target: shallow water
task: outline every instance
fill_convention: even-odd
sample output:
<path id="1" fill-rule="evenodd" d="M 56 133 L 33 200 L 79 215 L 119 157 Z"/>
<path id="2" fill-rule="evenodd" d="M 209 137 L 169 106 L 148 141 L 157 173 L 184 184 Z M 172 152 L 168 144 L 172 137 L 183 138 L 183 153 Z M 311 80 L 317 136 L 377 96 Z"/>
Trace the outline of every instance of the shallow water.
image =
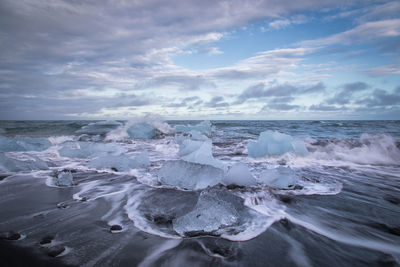
<path id="1" fill-rule="evenodd" d="M 185 266 L 189 264 L 202 265 L 301 266 L 350 266 L 381 265 L 396 266 L 400 265 L 400 121 L 212 121 L 212 130 L 208 135 L 212 142 L 212 153 L 227 169 L 239 162 L 245 164 L 256 179 L 267 169 L 288 165 L 300 178 L 295 188 L 281 189 L 259 184 L 249 187 L 228 187 L 221 185 L 199 190 L 189 190 L 161 183 L 158 176 L 159 169 L 169 160 L 180 160 L 177 134 L 169 130 L 168 126 L 195 124 L 199 121 L 182 121 L 156 122 L 158 133 L 153 139 L 131 139 L 127 133 L 127 126 L 136 122 L 118 122 L 92 127 L 94 121 L 1 121 L 0 134 L 11 139 L 30 137 L 47 139 L 52 144 L 46 149 L 22 151 L 3 150 L 2 156 L 25 162 L 40 160 L 45 162 L 49 168 L 1 171 L 0 192 L 0 232 L 15 231 L 23 235 L 22 239 L 5 243 L 30 249 L 37 256 L 53 261 L 47 254 L 50 248 L 58 245 L 67 248 L 56 260 L 62 263 L 83 266 L 151 266 L 166 265 Z M 216 230 L 181 234 L 178 222 L 197 207 L 202 194 L 213 201 L 217 198 L 222 208 L 216 212 L 234 212 L 233 224 Z M 278 131 L 304 141 L 308 155 L 289 153 L 253 159 L 247 155 L 247 142 L 256 140 L 261 132 L 268 130 Z M 120 171 L 109 167 L 94 169 L 90 162 L 104 154 L 104 143 L 108 154 L 128 155 L 132 159 L 144 151 L 148 152 L 150 165 Z M 56 183 L 58 173 L 65 169 L 73 172 L 74 186 L 60 187 Z M 64 146 L 85 145 L 85 153 L 76 157 L 61 156 L 60 151 Z M 208 210 L 201 214 L 207 219 L 203 229 L 212 229 L 213 214 L 207 214 Z M 46 247 L 38 243 L 48 234 L 54 239 Z M 119 225 L 123 230 L 110 232 L 111 225 Z M 197 222 L 196 215 L 190 222 Z"/>

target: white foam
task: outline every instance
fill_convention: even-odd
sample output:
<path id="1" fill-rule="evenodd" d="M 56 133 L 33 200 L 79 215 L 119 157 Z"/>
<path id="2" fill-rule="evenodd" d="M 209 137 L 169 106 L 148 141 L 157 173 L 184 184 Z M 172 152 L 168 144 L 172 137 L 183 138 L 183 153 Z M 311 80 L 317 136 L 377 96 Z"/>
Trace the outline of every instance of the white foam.
<path id="1" fill-rule="evenodd" d="M 178 246 L 182 241 L 183 240 L 167 240 L 160 245 L 156 248 L 151 250 L 152 252 L 147 256 L 143 259 L 143 261 L 138 264 L 138 267 L 141 267 L 154 266 L 155 262 L 167 251 L 172 249 Z"/>
<path id="2" fill-rule="evenodd" d="M 376 165 L 382 165 L 391 164 L 400 165 L 400 150 L 396 145 L 396 139 L 389 135 L 384 134 L 376 135 L 363 134 L 359 140 L 359 145 L 355 146 L 350 144 L 344 140 L 336 142 L 331 142 L 324 146 L 315 146 L 309 145 L 317 150 L 310 154 L 310 158 L 320 161 L 325 160 L 328 164 L 343 165 L 355 164 Z M 333 163 L 329 163 L 330 160 Z"/>
<path id="3" fill-rule="evenodd" d="M 75 136 L 51 136 L 53 137 L 49 137 L 48 139 L 52 145 L 56 145 L 61 144 L 68 141 L 74 141 Z"/>
<path id="4" fill-rule="evenodd" d="M 144 116 L 146 117 L 132 119 L 128 121 L 122 126 L 121 126 L 116 129 L 109 132 L 106 136 L 105 140 L 108 141 L 125 141 L 130 140 L 130 137 L 128 133 L 128 129 L 136 124 L 145 123 L 150 125 L 154 127 L 155 129 L 164 134 L 170 134 L 174 133 L 174 130 L 165 122 L 159 117 L 155 116 Z"/>
<path id="5" fill-rule="evenodd" d="M 287 214 L 286 216 L 291 222 L 302 226 L 318 234 L 322 235 L 338 242 L 358 247 L 374 250 L 380 251 L 385 253 L 396 254 L 400 254 L 400 246 L 396 243 L 394 243 L 388 240 L 385 242 L 377 240 L 373 240 L 366 237 L 356 236 L 342 233 L 337 230 L 330 228 L 324 226 L 313 219 L 310 223 L 310 219 L 305 220 L 302 218 L 297 217 Z"/>

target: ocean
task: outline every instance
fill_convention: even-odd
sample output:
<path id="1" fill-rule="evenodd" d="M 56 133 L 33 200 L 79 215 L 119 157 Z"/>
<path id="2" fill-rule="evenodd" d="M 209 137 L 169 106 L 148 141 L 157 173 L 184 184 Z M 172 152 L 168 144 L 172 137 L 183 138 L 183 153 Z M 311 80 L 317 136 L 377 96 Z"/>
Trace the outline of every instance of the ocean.
<path id="1" fill-rule="evenodd" d="M 152 117 L 123 121 L 0 121 L 0 238 L 0 266 L 13 266 L 26 264 L 22 255 L 32 264 L 53 266 L 237 266 L 400 266 L 400 121 L 164 121 Z"/>

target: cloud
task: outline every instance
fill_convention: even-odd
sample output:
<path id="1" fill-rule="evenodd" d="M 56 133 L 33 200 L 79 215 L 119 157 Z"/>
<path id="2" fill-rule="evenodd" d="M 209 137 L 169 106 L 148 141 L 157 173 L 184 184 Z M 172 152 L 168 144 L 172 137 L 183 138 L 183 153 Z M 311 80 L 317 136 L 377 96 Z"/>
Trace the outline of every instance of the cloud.
<path id="1" fill-rule="evenodd" d="M 342 107 L 337 107 L 329 105 L 319 104 L 317 105 L 311 105 L 309 108 L 309 110 L 314 111 L 334 111 L 345 110 L 348 108 Z"/>
<path id="2" fill-rule="evenodd" d="M 302 24 L 308 22 L 308 20 L 306 16 L 302 15 L 298 15 L 290 18 L 278 19 L 273 21 L 268 24 L 268 29 L 271 30 L 277 30 L 285 28 L 293 24 Z"/>
<path id="3" fill-rule="evenodd" d="M 326 100 L 327 105 L 328 104 L 340 104 L 342 105 L 350 103 L 351 99 L 354 93 L 368 89 L 369 86 L 366 83 L 362 82 L 354 82 L 356 83 L 352 83 L 344 84 L 342 87 L 343 89 L 333 97 Z"/>
<path id="4" fill-rule="evenodd" d="M 173 87 L 178 88 L 176 89 L 191 91 L 198 90 L 202 87 L 210 87 L 215 89 L 216 85 L 205 77 L 201 75 L 181 74 L 182 75 L 170 74 L 172 75 L 167 75 L 156 77 L 151 78 L 146 81 L 138 83 L 134 86 L 135 89 L 140 90 L 152 88 Z"/>
<path id="5" fill-rule="evenodd" d="M 389 75 L 396 74 L 400 74 L 400 64 L 392 64 L 388 65 L 385 65 L 372 68 L 362 71 L 369 76 L 374 77 L 384 76 Z"/>
<path id="6" fill-rule="evenodd" d="M 297 48 L 287 48 L 269 50 L 258 53 L 254 56 L 245 59 L 238 62 L 231 67 L 219 68 L 208 71 L 209 76 L 214 78 L 221 79 L 241 80 L 246 79 L 262 79 L 279 73 L 284 71 L 286 72 L 296 68 L 299 62 L 303 61 L 303 57 L 313 52 L 315 50 L 311 48 L 304 48 L 301 47 Z"/>
<path id="7" fill-rule="evenodd" d="M 199 105 L 203 103 L 203 100 L 197 96 L 193 96 L 191 97 L 187 97 L 181 100 L 181 102 L 177 103 L 171 103 L 164 106 L 168 107 L 189 107 L 195 105 Z"/>
<path id="8" fill-rule="evenodd" d="M 358 104 L 363 104 L 367 107 L 383 107 L 396 105 L 400 105 L 400 87 L 398 87 L 393 94 L 387 92 L 387 91 L 380 89 L 375 89 L 370 97 L 368 97 L 356 102 Z"/>
<path id="9" fill-rule="evenodd" d="M 300 108 L 300 106 L 298 105 L 293 105 L 282 103 L 270 103 L 266 105 L 261 109 L 264 110 L 278 110 L 285 111 L 294 110 Z"/>
<path id="10" fill-rule="evenodd" d="M 244 103 L 249 99 L 260 98 L 272 107 L 288 110 L 293 97 L 323 92 L 325 88 L 323 82 L 305 86 L 297 85 L 310 83 L 310 72 L 306 75 L 301 74 L 301 64 L 318 50 L 320 45 L 364 43 L 372 43 L 382 38 L 399 36 L 399 21 L 395 14 L 398 4 L 391 2 L 374 11 L 370 9 L 361 24 L 348 31 L 309 42 L 310 46 L 292 47 L 288 44 L 269 49 L 245 58 L 219 68 L 189 70 L 175 65 L 174 60 L 176 55 L 202 53 L 218 55 L 224 52 L 220 43 L 227 40 L 230 33 L 240 28 L 266 21 L 276 28 L 308 22 L 311 18 L 298 15 L 304 12 L 319 11 L 323 8 L 352 7 L 353 1 L 337 0 L 320 1 L 316 0 L 292 1 L 261 0 L 257 1 L 242 0 L 222 1 L 167 0 L 137 1 L 114 0 L 82 1 L 55 0 L 51 1 L 27 0 L 23 1 L 3 0 L 0 4 L 0 84 L 1 118 L 11 119 L 16 117 L 43 118 L 65 118 L 73 114 L 107 114 L 104 110 L 113 111 L 126 108 L 141 108 L 153 105 L 152 110 L 163 111 L 163 107 L 171 108 L 184 107 L 227 107 L 231 96 L 237 93 L 236 89 L 263 82 L 259 89 L 249 89 L 234 100 Z M 397 42 L 388 42 L 380 49 L 396 54 Z M 196 94 L 203 97 L 186 101 L 182 95 Z M 300 76 L 305 79 L 297 84 L 289 79 Z M 395 73 L 396 63 L 384 63 Z M 279 81 L 275 86 L 266 86 L 273 78 Z M 222 95 L 221 91 L 233 84 L 232 90 Z M 313 81 L 322 81 L 325 76 L 318 74 Z M 370 69 L 366 73 L 382 73 L 385 71 Z M 213 95 L 219 95 L 206 102 L 201 99 Z M 385 20 L 380 20 L 380 12 L 385 12 Z"/>
<path id="11" fill-rule="evenodd" d="M 400 12 L 400 2 L 398 1 L 392 1 L 386 3 L 366 8 L 366 13 L 358 18 L 358 21 L 364 21 L 381 20 L 382 18 L 389 19 L 397 18 Z"/>
<path id="12" fill-rule="evenodd" d="M 327 46 L 335 44 L 343 44 L 348 45 L 353 44 L 357 44 L 369 42 L 376 42 L 377 40 L 381 40 L 381 38 L 391 38 L 395 37 L 400 36 L 400 19 L 387 19 L 389 20 L 384 20 L 368 22 L 359 25 L 352 29 L 320 39 L 304 41 L 300 43 L 301 46 L 310 47 L 316 47 Z"/>
<path id="13" fill-rule="evenodd" d="M 230 105 L 226 102 L 224 102 L 224 97 L 220 96 L 215 96 L 208 102 L 204 104 L 206 105 L 204 106 L 213 108 L 222 107 L 227 107 Z"/>
<path id="14" fill-rule="evenodd" d="M 325 91 L 324 83 L 320 82 L 316 84 L 309 86 L 296 86 L 289 84 L 278 85 L 267 88 L 264 83 L 260 83 L 249 87 L 242 92 L 237 98 L 236 104 L 240 104 L 243 103 L 249 99 L 258 99 L 268 97 L 290 97 L 296 95 L 303 95 L 315 93 L 319 93 Z"/>
<path id="15" fill-rule="evenodd" d="M 281 29 L 286 27 L 291 24 L 291 21 L 288 19 L 281 19 L 279 20 L 275 20 L 270 23 L 269 24 L 269 28 L 272 29 Z"/>

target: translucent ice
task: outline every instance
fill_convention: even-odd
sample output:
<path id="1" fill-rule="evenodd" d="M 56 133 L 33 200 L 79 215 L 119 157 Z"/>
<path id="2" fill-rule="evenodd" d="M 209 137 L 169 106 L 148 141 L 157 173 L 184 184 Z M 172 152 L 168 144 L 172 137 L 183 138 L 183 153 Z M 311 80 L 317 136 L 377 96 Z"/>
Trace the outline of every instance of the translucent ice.
<path id="1" fill-rule="evenodd" d="M 204 189 L 204 188 L 218 184 L 221 180 L 224 174 L 222 170 L 209 165 L 205 165 L 178 160 L 179 161 L 167 161 L 162 167 L 159 171 L 158 176 L 160 182 L 166 184 L 179 187 L 184 189 L 195 190 Z"/>
<path id="2" fill-rule="evenodd" d="M 175 127 L 175 131 L 178 132 L 184 132 L 197 131 L 201 133 L 210 133 L 211 131 L 211 126 L 212 126 L 210 121 L 203 121 L 196 125 L 176 125 Z"/>
<path id="3" fill-rule="evenodd" d="M 180 236 L 188 236 L 209 234 L 214 235 L 220 235 L 224 229 L 238 225 L 241 221 L 241 216 L 244 209 L 244 205 L 242 199 L 226 191 L 220 191 L 212 189 L 201 192 L 197 203 L 193 210 L 185 215 L 178 218 L 173 221 L 173 228 Z"/>
<path id="4" fill-rule="evenodd" d="M 11 158 L 10 158 L 6 156 L 2 153 L 0 153 L 0 170 L 7 172 L 29 171 L 34 170 L 44 170 L 48 169 L 48 165 L 43 161 L 36 157 L 32 157 L 32 158 L 33 159 L 24 161 Z"/>
<path id="5" fill-rule="evenodd" d="M 193 130 L 189 132 L 190 138 L 191 140 L 204 141 L 209 140 L 209 138 L 197 131 Z"/>
<path id="6" fill-rule="evenodd" d="M 110 143 L 104 143 L 82 142 L 65 142 L 62 148 L 58 150 L 60 156 L 74 158 L 88 158 L 97 156 L 103 153 L 110 153 L 119 154 L 123 152 L 123 149 L 118 145 Z"/>
<path id="7" fill-rule="evenodd" d="M 127 171 L 131 169 L 142 167 L 146 167 L 150 165 L 150 162 L 148 156 L 148 152 L 144 151 L 135 157 L 130 157 L 124 154 L 120 155 L 104 154 L 94 159 L 89 163 L 89 167 L 99 169 L 110 168 L 114 169 L 118 171 Z"/>
<path id="8" fill-rule="evenodd" d="M 129 136 L 133 139 L 150 139 L 156 136 L 156 128 L 151 124 L 144 122 L 139 122 L 141 123 L 134 124 L 127 129 L 127 132 Z"/>
<path id="9" fill-rule="evenodd" d="M 199 149 L 203 145 L 204 141 L 195 141 L 188 139 L 186 139 L 182 141 L 179 146 L 179 150 L 178 155 L 180 156 L 184 156 L 190 154 Z"/>
<path id="10" fill-rule="evenodd" d="M 295 186 L 299 179 L 299 178 L 293 170 L 289 167 L 287 167 L 279 166 L 278 168 L 265 170 L 265 171 L 261 173 L 259 179 L 261 183 L 275 188 L 286 189 L 287 189 L 291 188 Z"/>
<path id="11" fill-rule="evenodd" d="M 73 180 L 73 176 L 71 172 L 69 171 L 62 171 L 58 173 L 57 178 L 56 184 L 59 186 L 72 186 L 74 184 Z"/>
<path id="12" fill-rule="evenodd" d="M 102 121 L 94 123 L 91 123 L 83 127 L 79 130 L 75 132 L 79 134 L 100 135 L 103 135 L 117 128 L 118 127 L 122 126 L 122 123 L 115 121 L 110 120 L 112 121 Z"/>
<path id="13" fill-rule="evenodd" d="M 245 164 L 241 163 L 232 166 L 222 180 L 222 183 L 226 185 L 252 186 L 257 184 L 257 183 L 255 179 L 250 172 L 248 168 Z"/>
<path id="14" fill-rule="evenodd" d="M 216 168 L 221 168 L 219 169 L 225 170 L 225 165 L 220 161 L 214 158 L 212 154 L 212 145 L 211 140 L 209 140 L 202 142 L 202 144 L 196 150 L 181 157 L 182 160 L 189 162 L 212 166 Z M 198 145 L 193 145 L 193 147 L 197 146 Z M 195 142 L 197 141 L 193 141 L 191 142 Z"/>
<path id="15" fill-rule="evenodd" d="M 50 141 L 46 139 L 36 138 L 9 138 L 1 136 L 0 137 L 0 151 L 4 152 L 17 151 L 41 151 L 45 150 L 51 146 L 51 145 Z"/>
<path id="16" fill-rule="evenodd" d="M 283 154 L 287 152 L 293 152 L 297 154 L 304 155 L 308 153 L 306 148 L 304 142 L 300 140 L 296 140 L 289 135 L 277 132 L 278 131 L 266 131 L 261 133 L 257 142 L 250 141 L 247 147 L 249 156 L 255 158 L 262 157 L 268 155 L 279 155 Z"/>

